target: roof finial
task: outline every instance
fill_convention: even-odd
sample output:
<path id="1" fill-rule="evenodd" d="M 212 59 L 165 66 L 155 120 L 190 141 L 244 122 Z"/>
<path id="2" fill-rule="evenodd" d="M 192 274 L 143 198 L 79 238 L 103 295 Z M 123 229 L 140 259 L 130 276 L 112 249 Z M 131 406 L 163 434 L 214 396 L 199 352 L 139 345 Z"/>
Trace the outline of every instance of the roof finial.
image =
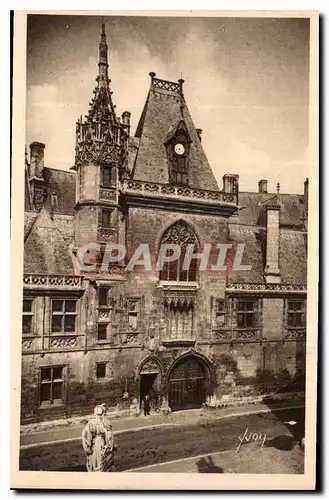
<path id="1" fill-rule="evenodd" d="M 104 17 L 102 17 L 102 28 L 101 35 L 106 37 L 105 28 Z"/>
<path id="2" fill-rule="evenodd" d="M 280 190 L 280 183 L 277 183 L 276 190 L 277 190 L 277 194 L 279 194 Z"/>
<path id="3" fill-rule="evenodd" d="M 183 113 L 184 106 L 184 102 L 183 85 L 184 81 L 182 77 L 182 72 L 181 74 L 181 78 L 178 80 L 180 92 L 180 105 L 181 117 L 184 118 Z"/>

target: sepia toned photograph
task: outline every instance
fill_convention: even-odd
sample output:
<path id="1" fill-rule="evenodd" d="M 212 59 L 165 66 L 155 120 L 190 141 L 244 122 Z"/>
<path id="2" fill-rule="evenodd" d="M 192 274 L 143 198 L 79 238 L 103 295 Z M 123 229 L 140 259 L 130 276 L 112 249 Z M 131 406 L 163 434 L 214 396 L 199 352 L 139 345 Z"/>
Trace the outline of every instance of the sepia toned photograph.
<path id="1" fill-rule="evenodd" d="M 309 257 L 317 254 L 318 195 L 317 122 L 317 13 L 162 13 L 71 12 L 15 13 L 14 120 L 20 131 L 13 135 L 13 162 L 12 225 L 18 265 L 12 278 L 15 302 L 12 322 L 14 375 L 12 416 L 17 423 L 12 487 L 112 489 L 120 484 L 126 489 L 246 489 L 314 489 L 315 443 L 317 320 L 317 271 Z"/>

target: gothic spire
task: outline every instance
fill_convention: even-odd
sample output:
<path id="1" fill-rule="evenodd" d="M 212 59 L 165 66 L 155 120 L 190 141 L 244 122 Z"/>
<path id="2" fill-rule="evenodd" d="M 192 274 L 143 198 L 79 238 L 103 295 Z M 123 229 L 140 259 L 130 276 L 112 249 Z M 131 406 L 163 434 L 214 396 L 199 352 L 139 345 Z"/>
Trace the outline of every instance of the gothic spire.
<path id="1" fill-rule="evenodd" d="M 124 130 L 119 118 L 117 117 L 114 105 L 112 99 L 112 92 L 110 88 L 110 80 L 108 76 L 108 48 L 104 22 L 102 19 L 101 34 L 99 44 L 98 71 L 95 87 L 87 115 L 82 119 L 78 120 L 76 128 L 76 153 L 75 168 L 82 164 L 91 160 L 97 163 L 109 161 L 110 157 L 115 159 L 120 157 L 123 138 L 127 135 Z"/>
<path id="2" fill-rule="evenodd" d="M 112 101 L 112 93 L 110 89 L 110 80 L 108 76 L 108 48 L 104 22 L 102 19 L 101 34 L 99 45 L 98 70 L 98 74 L 96 78 L 96 86 L 94 90 L 94 96 L 91 101 L 88 116 L 89 119 L 99 121 L 104 121 L 113 126 L 117 126 L 118 120 L 115 111 L 115 107 Z"/>
<path id="3" fill-rule="evenodd" d="M 102 19 L 101 37 L 99 44 L 99 60 L 98 65 L 99 69 L 98 76 L 98 85 L 99 87 L 103 86 L 107 87 L 109 86 L 108 71 L 108 48 L 106 36 L 104 20 Z"/>

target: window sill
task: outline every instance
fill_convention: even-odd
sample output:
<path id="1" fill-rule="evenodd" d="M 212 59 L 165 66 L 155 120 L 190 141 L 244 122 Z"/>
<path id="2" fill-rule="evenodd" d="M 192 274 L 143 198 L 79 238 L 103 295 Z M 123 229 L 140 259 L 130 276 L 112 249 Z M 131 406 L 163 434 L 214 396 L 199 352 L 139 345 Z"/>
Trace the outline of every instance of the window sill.
<path id="1" fill-rule="evenodd" d="M 169 338 L 167 339 L 163 339 L 161 342 L 164 347 L 187 347 L 194 346 L 196 342 L 196 339 L 189 339 Z"/>
<path id="2" fill-rule="evenodd" d="M 46 337 L 49 338 L 66 337 L 78 337 L 82 335 L 75 332 L 63 332 L 61 333 L 57 332 L 55 333 L 51 333 L 48 335 L 44 335 L 45 339 Z"/>
<path id="3" fill-rule="evenodd" d="M 200 286 L 198 282 L 194 281 L 159 281 L 158 286 L 158 288 L 169 289 L 173 290 L 171 289 L 190 290 L 196 290 L 200 288 Z"/>
<path id="4" fill-rule="evenodd" d="M 65 405 L 64 401 L 59 403 L 52 403 L 54 404 L 43 403 L 39 406 L 39 410 L 46 410 L 56 408 L 64 407 Z"/>

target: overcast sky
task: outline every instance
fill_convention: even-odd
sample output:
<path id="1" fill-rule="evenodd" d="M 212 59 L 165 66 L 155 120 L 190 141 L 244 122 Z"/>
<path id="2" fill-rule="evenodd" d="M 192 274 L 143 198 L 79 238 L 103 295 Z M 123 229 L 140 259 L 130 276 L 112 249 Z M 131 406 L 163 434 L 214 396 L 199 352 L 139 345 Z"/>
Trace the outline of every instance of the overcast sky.
<path id="1" fill-rule="evenodd" d="M 308 175 L 309 19 L 306 19 L 112 17 L 105 17 L 109 51 L 109 74 L 112 81 L 113 99 L 119 115 L 126 109 L 132 112 L 132 133 L 138 122 L 150 84 L 149 71 L 155 71 L 158 77 L 176 81 L 183 75 L 185 97 L 196 127 L 203 129 L 203 146 L 220 186 L 223 173 L 235 173 L 240 175 L 240 190 L 257 191 L 258 180 L 266 177 L 269 181 L 269 190 L 274 192 L 277 181 L 281 183 L 281 192 L 303 193 L 303 181 Z M 75 124 L 78 117 L 87 113 L 96 77 L 101 18 L 88 16 L 33 16 L 28 17 L 27 56 L 27 144 L 35 140 L 46 143 L 45 166 L 67 170 L 74 164 Z"/>

